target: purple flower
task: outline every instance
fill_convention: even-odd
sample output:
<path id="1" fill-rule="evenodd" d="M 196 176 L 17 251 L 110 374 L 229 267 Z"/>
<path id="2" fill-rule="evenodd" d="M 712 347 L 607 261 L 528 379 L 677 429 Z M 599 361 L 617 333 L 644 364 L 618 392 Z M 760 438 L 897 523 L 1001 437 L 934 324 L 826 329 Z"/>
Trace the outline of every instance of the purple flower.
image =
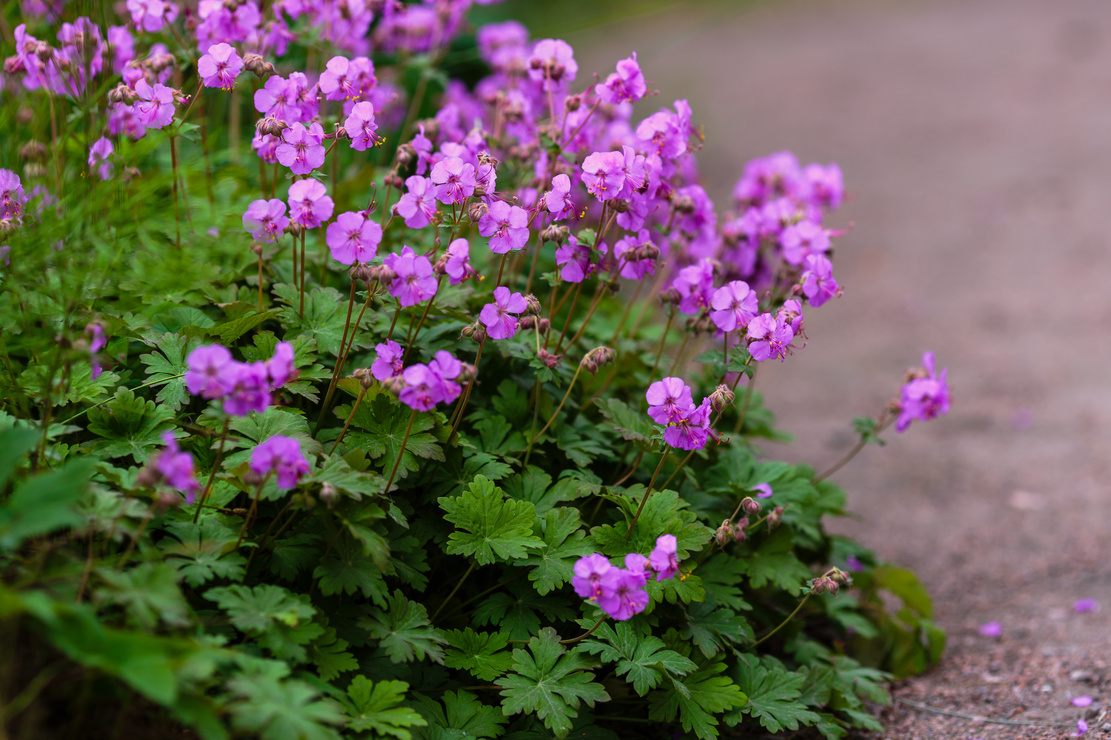
<path id="1" fill-rule="evenodd" d="M 1093 702 L 1092 696 L 1082 695 L 1071 699 L 1071 704 L 1076 707 L 1083 708 L 1090 706 Z"/>
<path id="2" fill-rule="evenodd" d="M 646 399 L 649 404 L 648 415 L 657 423 L 666 425 L 679 421 L 694 408 L 691 389 L 679 377 L 666 377 L 661 380 L 651 384 L 646 393 Z"/>
<path id="3" fill-rule="evenodd" d="M 358 151 L 364 151 L 375 146 L 378 140 L 376 133 L 378 127 L 375 118 L 374 109 L 372 103 L 368 101 L 363 101 L 355 104 L 345 121 L 344 127 L 350 139 L 352 149 Z"/>
<path id="4" fill-rule="evenodd" d="M 528 61 L 528 74 L 533 81 L 542 83 L 542 87 L 545 91 L 560 88 L 565 83 L 573 82 L 577 76 L 578 66 L 574 58 L 572 47 L 563 40 L 545 39 L 537 42 Z"/>
<path id="5" fill-rule="evenodd" d="M 197 65 L 197 72 L 202 77 L 204 86 L 212 88 L 219 88 L 230 91 L 234 86 L 236 78 L 243 67 L 243 62 L 232 46 L 226 43 L 218 43 L 208 48 L 208 52 L 199 59 Z"/>
<path id="6" fill-rule="evenodd" d="M 206 399 L 222 398 L 229 390 L 232 379 L 230 373 L 235 363 L 230 353 L 225 347 L 218 345 L 202 345 L 193 350 L 186 358 L 187 368 L 184 380 L 188 392 L 193 395 L 200 395 Z"/>
<path id="7" fill-rule="evenodd" d="M 346 212 L 339 215 L 334 223 L 329 225 L 326 232 L 326 242 L 331 251 L 332 257 L 342 264 L 350 265 L 356 262 L 370 262 L 376 255 L 378 246 L 381 241 L 383 232 L 380 225 L 367 217 L 364 212 Z"/>
<path id="8" fill-rule="evenodd" d="M 153 33 L 160 31 L 165 23 L 171 23 L 177 18 L 178 10 L 177 5 L 159 0 L 127 0 L 126 7 L 134 23 L 145 31 Z"/>
<path id="9" fill-rule="evenodd" d="M 461 372 L 461 364 L 447 352 L 440 351 L 433 362 L 427 365 L 417 364 L 404 369 L 402 376 L 404 385 L 398 395 L 399 400 L 415 410 L 427 411 L 444 401 L 450 402 L 459 396 L 461 389 L 458 384 L 451 381 Z"/>
<path id="10" fill-rule="evenodd" d="M 1080 719 L 1077 723 L 1077 731 L 1074 736 L 1079 737 L 1087 733 L 1089 729 L 1089 725 L 1084 719 Z"/>
<path id="11" fill-rule="evenodd" d="M 950 397 L 947 382 L 947 368 L 942 370 L 939 376 L 936 372 L 933 352 L 926 352 L 922 357 L 923 367 L 911 372 L 915 377 L 903 385 L 901 395 L 901 409 L 896 424 L 896 431 L 903 432 L 914 419 L 926 421 L 947 413 L 950 406 Z"/>
<path id="12" fill-rule="evenodd" d="M 557 174 L 552 180 L 552 189 L 544 193 L 544 207 L 551 215 L 552 221 L 561 221 L 575 213 L 575 206 L 570 196 L 571 184 L 570 177 L 566 174 Z"/>
<path id="13" fill-rule="evenodd" d="M 462 389 L 455 380 L 462 372 L 462 363 L 447 351 L 439 350 L 435 355 L 433 360 L 426 365 L 439 384 L 440 397 L 442 402 L 451 403 L 461 394 Z"/>
<path id="14" fill-rule="evenodd" d="M 406 225 L 413 230 L 427 227 L 436 213 L 435 189 L 431 180 L 414 174 L 405 180 L 407 191 L 393 207 L 393 212 L 403 217 Z"/>
<path id="15" fill-rule="evenodd" d="M 174 103 L 173 90 L 157 82 L 153 87 L 144 79 L 139 79 L 133 87 L 141 100 L 132 106 L 138 115 L 138 119 L 143 127 L 153 129 L 161 129 L 170 123 L 174 116 Z"/>
<path id="16" fill-rule="evenodd" d="M 308 129 L 300 123 L 295 123 L 281 133 L 283 142 L 276 147 L 276 157 L 283 166 L 289 167 L 294 174 L 305 175 L 324 164 L 326 154 L 326 150 L 322 143 L 324 138 L 324 131 L 319 123 L 312 123 Z"/>
<path id="17" fill-rule="evenodd" d="M 731 332 L 741 327 L 746 327 L 750 321 L 758 315 L 758 301 L 756 292 L 750 288 L 746 282 L 738 280 L 729 283 L 714 292 L 711 302 L 712 307 L 711 318 L 716 326 L 725 333 Z"/>
<path id="18" fill-rule="evenodd" d="M 296 377 L 297 373 L 295 362 L 295 352 L 293 346 L 290 342 L 283 341 L 276 345 L 274 355 L 265 363 L 268 377 L 268 385 L 273 391 Z"/>
<path id="19" fill-rule="evenodd" d="M 655 547 L 649 557 L 649 563 L 651 567 L 657 574 L 657 581 L 670 578 L 679 572 L 679 564 L 677 552 L 677 539 L 675 535 L 665 534 L 658 537 Z"/>
<path id="20" fill-rule="evenodd" d="M 625 571 L 629 574 L 639 578 L 639 587 L 645 586 L 649 578 L 650 574 L 647 568 L 649 567 L 650 561 L 648 557 L 637 553 L 628 553 L 625 557 Z"/>
<path id="21" fill-rule="evenodd" d="M 306 228 L 316 228 L 331 217 L 334 209 L 334 203 L 331 197 L 327 195 L 325 186 L 319 181 L 312 179 L 298 180 L 290 186 L 288 193 L 288 199 L 292 221 Z"/>
<path id="22" fill-rule="evenodd" d="M 982 625 L 979 629 L 980 634 L 987 637 L 997 638 L 1002 636 L 1003 628 L 1000 622 L 996 621 L 991 621 Z"/>
<path id="23" fill-rule="evenodd" d="M 402 360 L 404 352 L 401 346 L 392 340 L 388 340 L 375 346 L 376 358 L 371 367 L 371 372 L 374 378 L 383 382 L 402 373 L 403 367 Z"/>
<path id="24" fill-rule="evenodd" d="M 272 75 L 267 80 L 263 88 L 258 90 L 254 94 L 254 104 L 257 111 L 267 116 L 271 116 L 284 121 L 298 121 L 301 117 L 301 109 L 298 102 L 300 92 L 299 87 L 296 83 L 277 75 Z"/>
<path id="25" fill-rule="evenodd" d="M 246 416 L 251 412 L 264 413 L 272 401 L 269 371 L 265 362 L 254 363 L 234 363 L 227 369 L 227 395 L 224 401 L 224 412 L 232 416 Z"/>
<path id="26" fill-rule="evenodd" d="M 810 186 L 810 202 L 816 206 L 824 206 L 834 210 L 838 208 L 843 198 L 844 190 L 842 173 L 840 167 L 835 163 L 830 163 L 827 167 L 816 163 L 805 166 L 804 175 Z"/>
<path id="27" fill-rule="evenodd" d="M 201 487 L 195 477 L 193 457 L 188 453 L 182 452 L 178 446 L 176 440 L 171 432 L 164 432 L 161 436 L 166 448 L 155 455 L 151 461 L 151 466 L 168 485 L 184 493 L 186 502 L 191 504 Z"/>
<path id="28" fill-rule="evenodd" d="M 262 134 L 257 131 L 252 139 L 252 147 L 260 159 L 266 163 L 273 164 L 277 162 L 276 155 L 277 146 L 282 143 L 280 137 L 269 134 Z"/>
<path id="29" fill-rule="evenodd" d="M 650 599 L 648 592 L 643 589 L 644 582 L 642 578 L 643 574 L 631 573 L 626 570 L 616 568 L 610 571 L 610 588 L 603 588 L 603 592 L 597 599 L 598 606 L 615 620 L 623 621 L 646 609 Z"/>
<path id="30" fill-rule="evenodd" d="M 518 327 L 518 319 L 512 314 L 518 314 L 526 310 L 527 304 L 521 293 L 517 292 L 512 293 L 506 286 L 500 286 L 494 289 L 495 303 L 485 304 L 480 313 L 479 318 L 487 328 L 487 333 L 490 338 L 496 340 L 510 338 L 516 334 Z"/>
<path id="31" fill-rule="evenodd" d="M 773 490 L 769 483 L 760 483 L 753 486 L 751 490 L 758 491 L 757 496 L 759 498 L 767 498 L 773 496 Z"/>
<path id="32" fill-rule="evenodd" d="M 271 243 L 277 241 L 289 224 L 289 220 L 285 215 L 287 208 L 286 203 L 278 199 L 262 200 L 252 201 L 242 218 L 243 227 L 258 241 Z"/>
<path id="33" fill-rule="evenodd" d="M 625 185 L 625 155 L 621 152 L 612 151 L 610 152 L 595 152 L 586 157 L 582 165 L 583 175 L 582 179 L 588 191 L 599 200 L 603 201 L 619 197 Z"/>
<path id="34" fill-rule="evenodd" d="M 17 174 L 10 170 L 0 168 L 0 218 L 9 218 L 17 221 L 22 218 L 24 205 L 28 199 L 22 186 L 20 178 Z"/>
<path id="35" fill-rule="evenodd" d="M 608 249 L 604 243 L 598 243 L 596 250 L 592 250 L 589 244 L 579 242 L 575 235 L 569 235 L 566 243 L 556 250 L 555 257 L 557 266 L 561 266 L 560 277 L 564 281 L 576 283 L 581 282 L 596 270 L 595 254 L 599 260 L 605 255 Z"/>
<path id="36" fill-rule="evenodd" d="M 672 283 L 671 287 L 678 291 L 681 299 L 678 307 L 681 312 L 687 314 L 696 314 L 711 303 L 714 289 L 713 285 L 714 265 L 712 261 L 707 258 L 703 258 L 695 265 L 690 265 L 681 269 Z"/>
<path id="37" fill-rule="evenodd" d="M 613 104 L 634 102 L 644 97 L 647 91 L 645 79 L 636 58 L 636 51 L 631 56 L 618 62 L 616 66 L 616 72 L 609 75 L 604 83 L 597 84 L 594 89 L 599 98 L 604 102 Z"/>
<path id="38" fill-rule="evenodd" d="M 279 435 L 274 435 L 254 448 L 251 453 L 249 467 L 256 476 L 267 476 L 276 472 L 278 489 L 288 489 L 296 486 L 300 478 L 310 472 L 309 464 L 302 454 L 299 442 L 295 439 Z"/>
<path id="39" fill-rule="evenodd" d="M 473 194 L 477 183 L 475 167 L 458 157 L 447 157 L 434 165 L 429 177 L 436 186 L 435 191 L 436 197 L 442 204 L 455 204 L 460 203 Z"/>
<path id="40" fill-rule="evenodd" d="M 113 175 L 114 169 L 113 165 L 109 158 L 114 153 L 114 147 L 111 141 L 105 137 L 101 137 L 91 146 L 87 162 L 89 167 L 96 169 L 101 180 L 104 181 L 111 179 Z"/>
<path id="41" fill-rule="evenodd" d="M 807 218 L 799 222 L 788 226 L 780 233 L 779 240 L 783 250 L 783 258 L 791 265 L 801 265 L 806 256 L 816 254 L 823 254 L 829 250 L 831 244 L 829 232 L 818 223 Z"/>
<path id="42" fill-rule="evenodd" d="M 397 276 L 392 282 L 389 290 L 390 294 L 397 298 L 401 307 L 414 306 L 435 295 L 438 289 L 438 280 L 433 275 L 433 267 L 427 256 L 417 256 L 411 247 L 404 246 L 400 254 L 388 254 L 383 261 Z"/>
<path id="43" fill-rule="evenodd" d="M 664 440 L 669 446 L 690 451 L 703 448 L 712 434 L 716 439 L 720 438 L 710 429 L 710 418 L 711 406 L 708 398 L 703 400 L 702 404 L 693 408 L 679 419 L 667 427 L 664 432 Z"/>
<path id="44" fill-rule="evenodd" d="M 650 236 L 650 232 L 646 229 L 640 229 L 635 239 L 627 235 L 616 243 L 614 247 L 614 255 L 621 265 L 620 272 L 621 277 L 632 280 L 641 280 L 650 275 L 654 275 L 657 262 L 656 258 L 650 255 L 654 254 L 658 256 L 658 250 L 652 242 Z"/>
<path id="45" fill-rule="evenodd" d="M 839 293 L 840 287 L 832 273 L 832 263 L 824 256 L 811 254 L 806 256 L 805 261 L 806 270 L 802 276 L 803 292 L 812 306 L 819 307 Z"/>
<path id="46" fill-rule="evenodd" d="M 1079 613 L 1096 612 L 1100 611 L 1100 604 L 1097 600 L 1090 598 L 1083 598 L 1076 601 L 1073 606 L 1074 613 Z"/>
<path id="47" fill-rule="evenodd" d="M 753 358 L 758 361 L 764 361 L 774 357 L 784 360 L 794 337 L 794 333 L 782 315 L 773 316 L 766 312 L 754 318 L 747 324 L 747 337 L 749 341 L 749 350 Z"/>
<path id="48" fill-rule="evenodd" d="M 865 569 L 863 564 L 856 555 L 851 554 L 846 557 L 846 568 L 851 571 L 856 572 L 860 572 Z"/>
<path id="49" fill-rule="evenodd" d="M 84 334 L 88 343 L 88 347 L 90 354 L 90 361 L 91 369 L 90 378 L 95 381 L 102 372 L 102 370 L 97 353 L 106 346 L 107 340 L 103 327 L 99 323 L 91 322 L 84 328 Z"/>
<path id="50" fill-rule="evenodd" d="M 490 238 L 489 245 L 492 252 L 499 254 L 522 248 L 529 239 L 528 214 L 524 209 L 496 199 L 490 206 L 488 212 L 479 219 L 479 235 Z"/>
<path id="51" fill-rule="evenodd" d="M 462 237 L 451 242 L 447 249 L 444 269 L 449 278 L 450 285 L 455 285 L 478 274 L 469 262 L 469 242 Z"/>
<path id="52" fill-rule="evenodd" d="M 572 578 L 571 583 L 577 595 L 590 600 L 595 601 L 607 591 L 608 584 L 606 580 L 607 574 L 614 569 L 608 559 L 600 554 L 595 553 L 580 558 L 575 564 L 573 568 L 575 574 Z"/>
<path id="53" fill-rule="evenodd" d="M 321 73 L 318 84 L 320 92 L 324 93 L 326 100 L 345 101 L 355 99 L 359 94 L 359 90 L 356 86 L 356 78 L 351 73 L 351 62 L 348 58 L 341 56 L 335 56 L 327 62 L 325 71 Z"/>

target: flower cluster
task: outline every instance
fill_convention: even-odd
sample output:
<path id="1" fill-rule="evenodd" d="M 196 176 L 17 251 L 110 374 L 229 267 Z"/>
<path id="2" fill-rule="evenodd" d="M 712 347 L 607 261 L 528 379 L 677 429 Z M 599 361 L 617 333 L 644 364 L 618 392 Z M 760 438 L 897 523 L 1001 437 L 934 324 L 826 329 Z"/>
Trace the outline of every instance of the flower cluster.
<path id="1" fill-rule="evenodd" d="M 253 411 L 262 413 L 271 405 L 273 392 L 296 376 L 293 346 L 287 342 L 281 342 L 275 348 L 275 353 L 270 360 L 244 364 L 233 359 L 229 350 L 220 345 L 203 345 L 193 350 L 186 359 L 188 369 L 185 374 L 185 384 L 189 393 L 208 399 L 224 399 L 224 412 L 233 416 L 244 416 Z"/>
<path id="2" fill-rule="evenodd" d="M 571 580 L 572 585 L 579 596 L 594 602 L 612 618 L 623 621 L 644 610 L 650 601 L 645 587 L 653 571 L 656 575 L 656 581 L 670 578 L 678 572 L 677 538 L 669 533 L 658 537 L 655 547 L 648 557 L 633 552 L 625 555 L 624 568 L 613 566 L 607 558 L 597 553 L 581 557 L 574 566 L 574 576 Z"/>
<path id="3" fill-rule="evenodd" d="M 648 415 L 657 423 L 665 426 L 664 439 L 669 446 L 685 450 L 698 450 L 705 446 L 709 438 L 720 439 L 719 435 L 711 429 L 710 413 L 713 407 L 712 397 L 705 397 L 701 404 L 694 405 L 691 388 L 679 377 L 667 377 L 652 384 L 646 392 L 646 399 L 649 405 Z"/>
<path id="4" fill-rule="evenodd" d="M 922 359 L 923 366 L 908 371 L 908 378 L 901 390 L 901 398 L 899 402 L 899 414 L 896 424 L 896 432 L 903 432 L 913 420 L 927 421 L 947 413 L 950 406 L 950 394 L 947 382 L 947 368 L 941 370 L 940 375 L 936 371 L 933 352 L 925 352 Z"/>
<path id="5" fill-rule="evenodd" d="M 190 454 L 181 450 L 172 432 L 164 432 L 162 438 L 165 448 L 153 456 L 141 475 L 141 483 L 153 486 L 164 484 L 185 494 L 185 503 L 192 503 L 200 489 L 194 470 L 194 460 Z"/>
<path id="6" fill-rule="evenodd" d="M 399 344 L 391 340 L 376 345 L 376 358 L 371 367 L 371 373 L 374 378 L 383 383 L 405 404 L 418 411 L 428 411 L 440 403 L 452 403 L 463 391 L 458 382 L 468 369 L 456 358 L 446 351 L 438 351 L 428 364 L 417 363 L 405 368 L 403 361 L 405 352 Z"/>
<path id="7" fill-rule="evenodd" d="M 261 478 L 276 474 L 277 484 L 280 489 L 287 489 L 295 487 L 300 478 L 310 471 L 309 464 L 302 454 L 299 442 L 295 439 L 279 435 L 274 435 L 258 445 L 252 450 L 249 465 L 251 472 Z"/>

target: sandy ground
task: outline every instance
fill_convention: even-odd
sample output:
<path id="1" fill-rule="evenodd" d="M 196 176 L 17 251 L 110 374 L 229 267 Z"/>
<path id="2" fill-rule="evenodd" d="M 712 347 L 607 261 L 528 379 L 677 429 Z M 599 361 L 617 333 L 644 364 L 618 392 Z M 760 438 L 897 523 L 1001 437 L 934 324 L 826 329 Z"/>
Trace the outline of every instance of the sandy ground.
<path id="1" fill-rule="evenodd" d="M 1111 566 L 1108 562 L 1111 440 L 1111 5 L 1107 0 L 826 0 L 794 0 L 750 6 L 703 2 L 572 35 L 582 69 L 609 73 L 616 59 L 635 49 L 660 96 L 648 102 L 647 111 L 687 96 L 708 139 L 699 160 L 721 211 L 746 159 L 789 147 L 805 161 L 839 161 L 851 196 L 834 221 L 854 229 L 837 243 L 836 272 L 846 295 L 807 316 L 809 345 L 781 365 L 764 369 L 758 384 L 798 444 L 775 452 L 822 468 L 852 444 L 851 417 L 876 412 L 927 348 L 948 368 L 955 398 L 950 416 L 891 437 L 886 449 L 871 448 L 834 478 L 846 488 L 857 519 L 836 524 L 891 560 L 915 569 L 935 595 L 938 622 L 950 633 L 950 648 L 940 668 L 895 687 L 899 702 L 883 714 L 889 738 L 1065 738 L 1085 716 L 1095 737 L 1111 736 L 1111 646 Z M 1019 722 L 1072 724 L 1054 727 L 995 724 L 931 713 L 905 700 L 956 713 Z M 1100 613 L 1074 614 L 1071 606 L 1082 597 L 1103 602 Z M 978 627 L 992 620 L 1003 624 L 1002 638 L 982 637 Z M 1088 710 L 1074 709 L 1069 698 L 1083 694 L 1096 699 Z"/>

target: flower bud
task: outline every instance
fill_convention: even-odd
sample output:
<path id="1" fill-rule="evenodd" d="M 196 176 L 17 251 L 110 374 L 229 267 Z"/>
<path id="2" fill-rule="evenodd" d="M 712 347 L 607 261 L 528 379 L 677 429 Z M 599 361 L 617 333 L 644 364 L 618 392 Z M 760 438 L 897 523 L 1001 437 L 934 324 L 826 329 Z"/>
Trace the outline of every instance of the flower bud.
<path id="1" fill-rule="evenodd" d="M 471 339 L 476 343 L 481 343 L 485 341 L 488 335 L 485 326 L 478 322 L 476 322 Z"/>
<path id="2" fill-rule="evenodd" d="M 369 389 L 373 383 L 374 378 L 370 370 L 366 368 L 359 368 L 352 373 L 353 377 L 358 380 L 363 389 Z"/>
<path id="3" fill-rule="evenodd" d="M 719 546 L 723 546 L 734 539 L 734 531 L 729 520 L 725 519 L 715 533 L 715 540 Z"/>
<path id="4" fill-rule="evenodd" d="M 379 283 L 385 283 L 394 281 L 399 277 L 393 269 L 386 265 L 377 266 L 376 279 Z"/>
<path id="5" fill-rule="evenodd" d="M 563 244 L 566 240 L 569 234 L 569 230 L 567 226 L 560 224 L 552 224 L 541 230 L 541 238 L 546 242 L 552 242 L 558 244 Z"/>
<path id="6" fill-rule="evenodd" d="M 582 93 L 568 96 L 565 100 L 565 107 L 568 112 L 572 112 L 577 110 L 581 107 L 582 101 Z"/>
<path id="7" fill-rule="evenodd" d="M 722 384 L 717 387 L 710 395 L 711 408 L 715 411 L 720 412 L 733 404 L 736 395 L 726 385 Z"/>
<path id="8" fill-rule="evenodd" d="M 286 225 L 285 231 L 290 234 L 295 238 L 299 236 L 304 231 L 304 227 L 292 221 L 287 227 Z"/>
<path id="9" fill-rule="evenodd" d="M 851 576 L 838 568 L 833 568 L 830 574 L 830 578 L 836 583 L 844 585 L 851 583 Z"/>
<path id="10" fill-rule="evenodd" d="M 401 375 L 397 375 L 382 381 L 382 386 L 387 392 L 396 397 L 405 386 L 405 383 Z"/>
<path id="11" fill-rule="evenodd" d="M 462 328 L 459 339 L 469 338 L 473 337 L 476 327 L 475 325 L 467 325 Z"/>
<path id="12" fill-rule="evenodd" d="M 812 579 L 811 588 L 812 593 L 819 594 L 830 592 L 830 586 L 835 586 L 832 580 L 824 576 Z"/>
<path id="13" fill-rule="evenodd" d="M 659 298 L 663 305 L 677 305 L 681 302 L 682 297 L 678 290 L 673 287 L 669 287 L 669 288 L 661 292 Z"/>
<path id="14" fill-rule="evenodd" d="M 539 333 L 542 335 L 547 335 L 551 327 L 551 323 L 550 319 L 545 318 L 540 320 L 539 327 Z"/>
<path id="15" fill-rule="evenodd" d="M 468 211 L 469 217 L 473 223 L 477 223 L 480 219 L 488 213 L 489 209 L 485 202 L 478 201 L 470 205 Z"/>
<path id="16" fill-rule="evenodd" d="M 139 101 L 138 93 L 121 82 L 117 87 L 108 92 L 108 96 L 109 102 L 129 105 Z"/>
<path id="17" fill-rule="evenodd" d="M 676 212 L 684 214 L 693 214 L 695 211 L 695 205 L 692 197 L 688 195 L 677 195 L 672 200 L 672 207 Z"/>
<path id="18" fill-rule="evenodd" d="M 45 176 L 46 172 L 46 169 L 44 164 L 40 162 L 27 162 L 23 169 L 24 177 L 28 179 L 34 179 Z"/>
<path id="19" fill-rule="evenodd" d="M 544 349 L 541 349 L 538 354 L 539 359 L 548 367 L 553 369 L 562 362 L 564 355 L 553 354 Z"/>
<path id="20" fill-rule="evenodd" d="M 43 143 L 36 140 L 31 140 L 24 143 L 20 148 L 19 154 L 22 159 L 32 161 L 41 161 L 45 156 L 46 150 Z"/>
<path id="21" fill-rule="evenodd" d="M 629 205 L 629 201 L 615 198 L 609 201 L 608 202 L 612 211 L 619 213 L 624 213 L 628 211 Z"/>
<path id="22" fill-rule="evenodd" d="M 595 362 L 597 368 L 613 363 L 616 358 L 616 351 L 608 347 L 598 347 L 591 352 L 595 357 Z"/>
<path id="23" fill-rule="evenodd" d="M 19 224 L 9 217 L 0 219 L 0 238 L 3 238 L 15 232 Z"/>
<path id="24" fill-rule="evenodd" d="M 24 71 L 25 69 L 21 58 L 18 55 L 9 57 L 4 60 L 4 74 L 11 76 L 15 76 Z"/>
<path id="25" fill-rule="evenodd" d="M 385 176 L 384 181 L 386 186 L 399 190 L 401 190 L 404 185 L 404 180 L 395 170 Z"/>
<path id="26" fill-rule="evenodd" d="M 417 156 L 415 148 L 411 142 L 406 142 L 397 148 L 395 160 L 399 167 L 404 167 L 409 165 Z"/>
<path id="27" fill-rule="evenodd" d="M 326 481 L 322 486 L 319 496 L 320 498 L 326 505 L 330 506 L 332 502 L 337 496 L 338 492 L 334 485 Z"/>
<path id="28" fill-rule="evenodd" d="M 750 497 L 745 497 L 740 504 L 747 515 L 755 515 L 761 510 L 761 503 Z"/>
<path id="29" fill-rule="evenodd" d="M 768 514 L 767 521 L 769 529 L 776 527 L 781 523 L 782 517 L 783 507 L 776 506 L 774 510 Z"/>
<path id="30" fill-rule="evenodd" d="M 289 127 L 287 123 L 275 117 L 268 116 L 259 120 L 256 124 L 256 130 L 261 134 L 268 135 L 280 136 L 283 131 Z"/>
<path id="31" fill-rule="evenodd" d="M 260 257 L 263 253 L 263 246 L 257 242 L 250 245 L 250 249 L 255 255 Z"/>
<path id="32" fill-rule="evenodd" d="M 371 266 L 365 263 L 357 262 L 349 269 L 349 276 L 352 281 L 361 281 L 365 283 L 368 288 L 373 279 L 371 275 Z"/>
<path id="33" fill-rule="evenodd" d="M 143 467 L 136 476 L 135 482 L 138 487 L 143 488 L 153 488 L 160 484 L 163 479 L 163 475 L 155 468 L 149 465 Z"/>
<path id="34" fill-rule="evenodd" d="M 474 380 L 477 375 L 477 369 L 475 365 L 466 363 L 461 363 L 461 368 L 460 373 L 455 380 L 460 383 L 468 383 Z"/>
<path id="35" fill-rule="evenodd" d="M 523 331 L 533 330 L 536 326 L 538 321 L 537 317 L 533 316 L 523 316 L 519 321 L 519 328 Z"/>
<path id="36" fill-rule="evenodd" d="M 542 306 L 539 300 L 533 294 L 529 294 L 524 296 L 526 303 L 526 309 L 524 313 L 525 315 L 538 316 L 542 311 Z"/>
<path id="37" fill-rule="evenodd" d="M 646 243 L 638 247 L 634 251 L 634 258 L 637 260 L 657 260 L 660 252 L 658 247 L 650 243 Z"/>

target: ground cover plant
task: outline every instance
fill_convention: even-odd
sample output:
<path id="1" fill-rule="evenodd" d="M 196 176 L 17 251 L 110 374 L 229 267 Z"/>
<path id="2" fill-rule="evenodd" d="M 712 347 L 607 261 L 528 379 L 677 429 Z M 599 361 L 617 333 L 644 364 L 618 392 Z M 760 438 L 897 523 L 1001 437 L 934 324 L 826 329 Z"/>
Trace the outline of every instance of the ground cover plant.
<path id="1" fill-rule="evenodd" d="M 886 701 L 885 681 L 936 662 L 945 643 L 916 577 L 823 528 L 824 517 L 844 514 L 845 494 L 828 478 L 866 444 L 948 411 L 947 377 L 928 352 L 877 416 L 854 421 L 860 443 L 826 470 L 774 461 L 772 444 L 786 441 L 754 383 L 805 346 L 804 314 L 836 297 L 830 217 L 844 197 L 841 170 L 778 153 L 750 162 L 720 214 L 698 179 L 699 130 L 684 99 L 638 116 L 632 104 L 654 94 L 633 52 L 593 79 L 562 40 L 535 40 L 515 21 L 470 25 L 467 2 L 128 2 L 118 13 L 31 2 L 5 11 L 0 188 L 4 408 L 0 412 L 0 712 L 9 735 L 162 736 L 170 722 L 205 738 L 520 738 L 781 732 L 811 726 L 827 738 L 877 726 L 866 703 Z"/>

